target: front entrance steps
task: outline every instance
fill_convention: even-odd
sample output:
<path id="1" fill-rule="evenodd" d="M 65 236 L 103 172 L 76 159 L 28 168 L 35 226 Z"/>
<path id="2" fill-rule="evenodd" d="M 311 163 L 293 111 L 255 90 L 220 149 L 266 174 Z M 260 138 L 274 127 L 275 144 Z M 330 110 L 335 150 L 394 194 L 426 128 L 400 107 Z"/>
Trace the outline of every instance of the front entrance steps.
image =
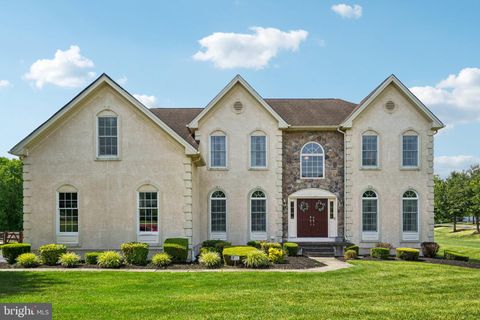
<path id="1" fill-rule="evenodd" d="M 297 242 L 302 250 L 302 254 L 313 257 L 328 257 L 343 256 L 344 247 L 350 244 L 346 242 Z"/>

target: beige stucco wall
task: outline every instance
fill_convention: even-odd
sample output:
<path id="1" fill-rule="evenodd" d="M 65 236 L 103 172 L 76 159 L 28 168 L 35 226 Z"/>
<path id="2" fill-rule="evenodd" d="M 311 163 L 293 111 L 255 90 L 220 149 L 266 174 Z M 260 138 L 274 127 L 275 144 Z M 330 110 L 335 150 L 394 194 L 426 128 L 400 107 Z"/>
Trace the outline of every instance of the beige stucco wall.
<path id="1" fill-rule="evenodd" d="M 165 238 L 191 236 L 191 221 L 186 224 L 186 219 L 192 216 L 192 190 L 191 160 L 185 155 L 183 147 L 111 88 L 105 84 L 73 109 L 64 120 L 46 135 L 29 150 L 29 155 L 24 159 L 25 167 L 25 192 L 25 225 L 26 241 L 31 242 L 34 249 L 43 244 L 56 242 L 56 191 L 61 185 L 70 184 L 78 190 L 79 204 L 79 249 L 118 249 L 121 243 L 137 240 L 137 188 L 144 184 L 152 184 L 158 188 L 159 195 L 160 235 L 158 240 L 161 245 Z M 95 144 L 96 114 L 107 108 L 119 116 L 119 129 L 120 161 L 104 161 L 96 160 Z"/>
<path id="2" fill-rule="evenodd" d="M 361 205 L 361 196 L 365 190 L 371 188 L 377 192 L 379 199 L 379 241 L 391 243 L 395 247 L 401 246 L 418 247 L 420 242 L 433 240 L 433 133 L 431 129 L 431 124 L 392 83 L 375 99 L 371 105 L 354 120 L 352 129 L 347 130 L 345 137 L 346 169 L 346 197 L 345 234 L 347 239 L 366 248 L 373 246 L 376 241 L 367 242 L 362 240 Z M 401 200 L 403 193 L 408 189 L 413 189 L 419 194 L 419 213 L 420 217 L 419 232 L 419 241 L 407 242 L 402 240 L 402 223 Z M 376 170 L 361 170 L 361 135 L 368 130 L 375 130 L 379 135 L 380 168 Z M 419 169 L 407 170 L 401 168 L 401 135 L 408 130 L 414 130 L 419 134 L 420 165 Z M 388 113 L 383 106 L 390 100 L 394 101 L 397 107 L 393 113 Z"/>
<path id="3" fill-rule="evenodd" d="M 199 122 L 199 127 L 195 134 L 200 141 L 200 152 L 207 162 L 207 166 L 199 168 L 199 198 L 200 210 L 202 217 L 200 235 L 202 240 L 209 238 L 209 197 L 211 192 L 218 188 L 224 191 L 227 197 L 227 240 L 235 244 L 244 244 L 250 239 L 249 212 L 249 195 L 251 191 L 257 188 L 264 190 L 267 196 L 267 238 L 280 240 L 282 235 L 281 219 L 282 209 L 281 190 L 282 168 L 281 163 L 282 139 L 277 120 L 260 105 L 240 84 L 236 84 Z M 268 170 L 249 170 L 249 134 L 257 130 L 262 131 L 267 134 L 268 152 Z M 227 136 L 227 170 L 209 169 L 209 135 L 215 131 L 224 131 Z M 241 101 L 245 110 L 241 114 L 233 111 L 232 106 L 237 101 Z"/>

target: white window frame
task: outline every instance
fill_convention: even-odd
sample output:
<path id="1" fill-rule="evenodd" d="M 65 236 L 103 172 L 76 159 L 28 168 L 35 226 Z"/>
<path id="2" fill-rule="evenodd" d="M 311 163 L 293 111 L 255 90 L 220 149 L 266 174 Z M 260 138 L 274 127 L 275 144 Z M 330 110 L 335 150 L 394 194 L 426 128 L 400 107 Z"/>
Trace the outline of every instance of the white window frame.
<path id="1" fill-rule="evenodd" d="M 79 241 L 79 235 L 81 223 L 81 213 L 80 194 L 77 188 L 71 185 L 63 185 L 57 189 L 55 198 L 56 204 L 55 203 L 56 212 L 55 216 L 56 216 L 55 228 L 56 232 L 56 242 L 60 244 L 74 245 L 78 245 Z M 77 232 L 60 232 L 60 210 L 59 201 L 60 199 L 59 194 L 62 193 L 77 193 L 77 221 L 78 227 Z"/>
<path id="2" fill-rule="evenodd" d="M 227 170 L 228 168 L 228 153 L 229 155 L 228 148 L 228 135 L 223 131 L 219 131 L 219 130 L 210 134 L 208 138 L 208 149 L 209 169 L 216 170 Z M 213 166 L 212 151 L 213 153 L 211 141 L 214 136 L 224 136 L 225 138 L 225 166 Z"/>
<path id="3" fill-rule="evenodd" d="M 372 131 L 369 131 L 362 134 L 361 136 L 360 163 L 360 167 L 363 169 L 376 169 L 380 168 L 380 137 L 377 133 Z M 376 165 L 364 165 L 363 160 L 363 153 L 364 149 L 363 138 L 365 136 L 376 136 Z"/>
<path id="4" fill-rule="evenodd" d="M 412 130 L 409 130 L 401 135 L 400 148 L 401 146 L 400 163 L 402 169 L 411 169 L 415 170 L 420 168 L 420 163 L 421 157 L 420 152 L 421 154 L 421 146 L 420 135 L 416 132 Z M 405 136 L 415 136 L 417 139 L 417 164 L 416 166 L 404 165 L 404 155 L 403 140 Z"/>
<path id="5" fill-rule="evenodd" d="M 360 225 L 362 237 L 362 241 L 377 241 L 379 240 L 380 218 L 380 203 L 379 199 L 380 199 L 379 195 L 377 191 L 373 189 L 366 189 L 361 193 L 360 202 Z M 377 220 L 376 224 L 376 231 L 363 231 L 363 214 L 364 216 L 363 207 L 363 201 L 366 200 L 374 200 L 372 199 L 376 200 L 377 216 L 376 215 Z M 377 197 L 371 198 L 364 197 L 364 194 L 369 191 L 374 192 L 376 196 Z"/>
<path id="6" fill-rule="evenodd" d="M 403 241 L 407 241 L 418 242 L 420 238 L 420 231 L 421 227 L 420 222 L 420 198 L 419 194 L 416 190 L 412 189 L 407 189 L 409 190 L 404 191 L 401 196 L 401 206 L 400 204 L 401 210 L 401 227 L 402 239 Z M 403 203 L 405 199 L 409 200 L 416 200 L 417 202 L 417 231 L 415 232 L 407 231 L 403 231 L 404 225 L 404 207 Z M 404 194 L 409 191 L 414 192 L 416 196 L 416 198 L 404 198 Z"/>
<path id="7" fill-rule="evenodd" d="M 96 122 L 95 126 L 96 130 L 95 138 L 96 154 L 96 160 L 119 160 L 120 158 L 121 147 L 120 146 L 120 117 L 116 114 L 109 110 L 104 110 L 98 114 L 95 118 L 95 122 Z M 100 146 L 99 125 L 99 118 L 116 118 L 117 130 L 117 134 L 116 138 L 117 142 L 117 155 L 99 155 Z"/>
<path id="8" fill-rule="evenodd" d="M 250 240 L 268 240 L 267 229 L 268 231 L 268 198 L 266 193 L 263 189 L 257 188 L 250 192 L 249 199 L 249 222 Z M 252 228 L 252 200 L 264 200 L 265 202 L 265 231 L 253 231 Z M 253 198 L 253 194 L 258 191 L 259 191 L 263 193 L 265 197 L 259 198 Z"/>
<path id="9" fill-rule="evenodd" d="M 326 166 L 325 161 L 325 151 L 323 147 L 320 143 L 314 141 L 310 141 L 306 143 L 305 143 L 300 150 L 300 179 L 307 180 L 313 180 L 324 179 L 325 177 Z M 309 154 L 307 155 L 314 156 L 321 156 L 322 158 L 322 176 L 320 177 L 303 177 L 303 169 L 302 158 L 304 154 L 303 151 L 306 145 L 310 144 L 311 143 L 318 145 L 322 151 L 322 154 Z"/>
<path id="10" fill-rule="evenodd" d="M 228 226 L 228 196 L 226 192 L 222 189 L 215 189 L 209 193 L 208 200 L 208 223 L 209 239 L 216 240 L 227 240 Z M 216 231 L 212 231 L 212 199 L 223 200 L 225 200 L 225 231 L 223 232 Z M 224 195 L 224 198 L 212 198 L 213 194 L 217 191 L 221 191 Z"/>
<path id="11" fill-rule="evenodd" d="M 248 136 L 248 142 L 249 148 L 248 153 L 249 165 L 249 169 L 256 170 L 264 170 L 268 168 L 269 146 L 268 136 L 264 133 L 260 131 L 255 131 L 257 132 L 254 132 Z M 255 136 L 263 136 L 265 139 L 265 166 L 253 166 L 252 161 L 253 163 L 252 154 L 252 137 Z"/>
<path id="12" fill-rule="evenodd" d="M 160 193 L 156 187 L 151 185 L 144 185 L 137 189 L 136 194 L 136 224 L 137 242 L 143 242 L 148 243 L 152 245 L 158 245 L 160 241 L 159 240 L 161 224 L 160 200 Z M 140 231 L 140 193 L 145 193 L 143 192 L 156 193 L 157 195 L 157 231 Z"/>

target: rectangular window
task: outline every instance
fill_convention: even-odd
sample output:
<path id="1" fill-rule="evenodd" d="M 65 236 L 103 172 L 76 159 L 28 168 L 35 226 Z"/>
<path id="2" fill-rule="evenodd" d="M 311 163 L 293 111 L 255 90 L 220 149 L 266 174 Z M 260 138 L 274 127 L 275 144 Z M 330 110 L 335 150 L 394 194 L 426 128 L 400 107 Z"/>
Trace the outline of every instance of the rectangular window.
<path id="1" fill-rule="evenodd" d="M 266 166 L 266 136 L 251 136 L 251 141 L 250 139 L 251 145 L 251 159 L 250 166 L 253 168 L 265 168 Z"/>
<path id="2" fill-rule="evenodd" d="M 211 150 L 211 167 L 216 168 L 225 168 L 226 166 L 226 136 L 221 135 L 219 136 L 211 136 L 210 138 L 211 146 L 210 144 Z"/>
<path id="3" fill-rule="evenodd" d="M 60 192 L 58 200 L 59 200 L 58 206 L 59 210 L 59 232 L 71 232 L 75 233 L 78 232 L 78 207 L 77 192 Z"/>
<path id="4" fill-rule="evenodd" d="M 294 219 L 295 215 L 295 205 L 294 201 L 291 201 L 290 204 L 290 218 L 293 219 Z"/>
<path id="5" fill-rule="evenodd" d="M 405 135 L 404 137 L 403 135 L 402 147 L 403 151 L 402 160 L 402 165 L 405 167 L 417 167 L 418 165 L 418 136 L 414 135 Z"/>
<path id="6" fill-rule="evenodd" d="M 158 196 L 157 192 L 139 192 L 139 232 L 158 232 Z"/>
<path id="7" fill-rule="evenodd" d="M 330 215 L 330 219 L 334 219 L 334 202 L 332 201 L 330 201 L 330 209 L 329 207 Z"/>
<path id="8" fill-rule="evenodd" d="M 377 160 L 378 156 L 378 137 L 375 135 L 366 135 L 362 136 L 362 166 L 369 167 L 374 167 L 378 166 Z"/>
<path id="9" fill-rule="evenodd" d="M 376 232 L 377 230 L 377 200 L 375 199 L 363 199 L 362 202 L 362 220 L 363 231 L 366 232 Z"/>
<path id="10" fill-rule="evenodd" d="M 418 232 L 418 223 L 417 219 L 418 215 L 418 200 L 414 199 L 404 199 L 403 202 L 403 231 L 406 232 Z"/>
<path id="11" fill-rule="evenodd" d="M 98 117 L 98 157 L 118 157 L 118 136 L 117 117 Z"/>

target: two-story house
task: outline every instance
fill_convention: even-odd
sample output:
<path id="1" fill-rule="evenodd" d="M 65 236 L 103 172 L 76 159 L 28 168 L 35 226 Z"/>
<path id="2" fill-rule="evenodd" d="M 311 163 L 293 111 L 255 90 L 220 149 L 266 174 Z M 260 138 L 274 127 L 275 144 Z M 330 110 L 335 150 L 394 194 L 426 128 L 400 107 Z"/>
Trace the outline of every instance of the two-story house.
<path id="1" fill-rule="evenodd" d="M 242 245 L 252 239 L 324 244 L 355 243 L 365 250 L 380 241 L 397 246 L 419 247 L 421 241 L 433 241 L 433 135 L 445 125 L 392 74 L 359 104 L 337 99 L 263 99 L 242 77 L 236 76 L 205 108 L 147 108 L 105 74 L 103 74 L 10 151 L 24 161 L 24 238 L 36 248 L 45 243 L 64 243 L 79 251 L 115 249 L 125 241 L 149 242 L 152 248 L 159 248 L 167 237 L 188 237 L 192 251 L 196 252 L 200 243 L 207 239 L 223 239 Z"/>

